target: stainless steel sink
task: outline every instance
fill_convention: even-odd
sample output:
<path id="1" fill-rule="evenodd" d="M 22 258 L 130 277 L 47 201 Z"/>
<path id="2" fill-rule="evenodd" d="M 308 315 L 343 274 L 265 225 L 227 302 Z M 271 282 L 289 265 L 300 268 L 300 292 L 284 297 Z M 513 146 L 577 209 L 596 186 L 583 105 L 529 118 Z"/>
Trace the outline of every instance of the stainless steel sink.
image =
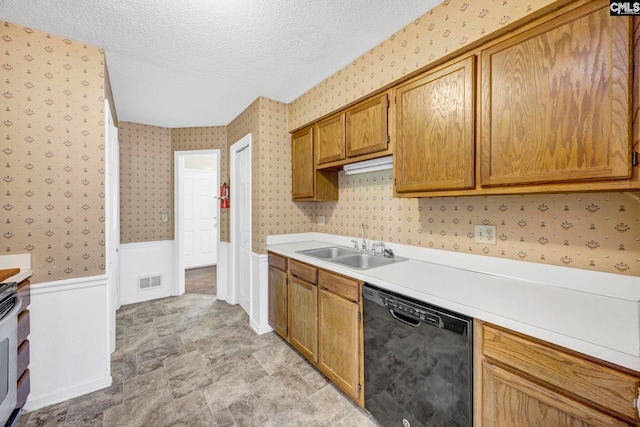
<path id="1" fill-rule="evenodd" d="M 312 249 L 300 251 L 298 252 L 306 255 L 324 259 L 329 259 L 341 256 L 354 254 L 357 252 L 352 249 L 341 247 L 328 247 L 324 248 Z"/>
<path id="2" fill-rule="evenodd" d="M 369 269 L 407 260 L 407 258 L 395 257 L 385 257 L 366 253 L 362 253 L 350 248 L 340 247 L 328 247 L 298 251 L 300 253 L 343 265 L 352 268 L 364 270 Z"/>
<path id="3" fill-rule="evenodd" d="M 349 267 L 360 269 L 368 269 L 378 267 L 405 260 L 405 258 L 388 258 L 380 256 L 371 255 L 371 254 L 358 253 L 339 257 L 330 260 L 332 261 Z"/>

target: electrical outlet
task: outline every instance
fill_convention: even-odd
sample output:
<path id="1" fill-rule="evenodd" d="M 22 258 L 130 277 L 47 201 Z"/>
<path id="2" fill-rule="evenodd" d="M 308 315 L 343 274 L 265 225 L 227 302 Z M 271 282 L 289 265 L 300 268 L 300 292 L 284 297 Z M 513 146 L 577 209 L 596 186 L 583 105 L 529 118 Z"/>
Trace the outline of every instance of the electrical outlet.
<path id="1" fill-rule="evenodd" d="M 496 226 L 492 225 L 475 225 L 475 242 L 480 243 L 492 244 L 496 244 L 497 242 L 496 230 Z"/>
<path id="2" fill-rule="evenodd" d="M 317 225 L 324 226 L 325 224 L 325 216 L 317 216 Z"/>
<path id="3" fill-rule="evenodd" d="M 161 221 L 164 222 L 168 222 L 169 218 L 169 214 L 167 213 L 162 213 L 161 216 Z"/>

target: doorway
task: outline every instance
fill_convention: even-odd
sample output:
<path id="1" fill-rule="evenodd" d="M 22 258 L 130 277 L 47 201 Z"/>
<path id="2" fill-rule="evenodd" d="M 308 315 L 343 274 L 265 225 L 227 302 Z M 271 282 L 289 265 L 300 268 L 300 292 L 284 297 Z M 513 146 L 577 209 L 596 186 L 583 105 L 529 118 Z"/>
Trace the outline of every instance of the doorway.
<path id="1" fill-rule="evenodd" d="M 231 218 L 231 284 L 231 302 L 239 304 L 247 314 L 251 314 L 251 287 L 252 269 L 251 254 L 252 234 L 251 177 L 251 133 L 247 135 L 231 146 L 231 180 L 232 186 L 230 194 Z"/>
<path id="2" fill-rule="evenodd" d="M 218 221 L 219 213 L 218 195 L 220 175 L 220 150 L 175 151 L 175 158 L 175 228 L 178 264 L 177 271 L 177 294 L 180 295 L 184 292 L 217 295 L 217 274 L 219 231 Z"/>

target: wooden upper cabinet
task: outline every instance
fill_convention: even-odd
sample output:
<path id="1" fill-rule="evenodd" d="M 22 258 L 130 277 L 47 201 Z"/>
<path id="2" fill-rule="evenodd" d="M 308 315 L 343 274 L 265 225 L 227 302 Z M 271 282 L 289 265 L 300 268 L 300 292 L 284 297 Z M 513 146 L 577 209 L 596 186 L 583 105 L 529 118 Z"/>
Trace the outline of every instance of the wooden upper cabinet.
<path id="1" fill-rule="evenodd" d="M 396 141 L 394 166 L 395 178 L 395 189 L 397 193 L 440 190 L 469 189 L 474 187 L 474 56 L 462 60 L 427 73 L 398 87 L 395 92 L 396 112 Z"/>
<path id="2" fill-rule="evenodd" d="M 345 114 L 346 130 L 346 143 L 347 157 L 351 158 L 387 150 L 389 145 L 388 126 L 388 110 L 389 106 L 388 95 L 386 92 L 384 94 L 358 104 L 348 109 Z"/>
<path id="3" fill-rule="evenodd" d="M 312 128 L 306 128 L 292 135 L 292 195 L 293 199 L 298 199 L 313 198 L 315 194 L 315 170 L 313 144 L 313 135 Z"/>
<path id="4" fill-rule="evenodd" d="M 342 113 L 323 120 L 314 126 L 317 151 L 317 164 L 319 165 L 331 162 L 345 160 L 345 114 Z"/>
<path id="5" fill-rule="evenodd" d="M 338 200 L 338 173 L 334 170 L 317 170 L 315 164 L 313 127 L 308 127 L 292 134 L 292 199 L 295 201 L 311 201 Z"/>
<path id="6" fill-rule="evenodd" d="M 610 17 L 608 1 L 594 1 L 554 19 L 532 27 L 480 51 L 481 77 L 481 186 L 493 186 L 549 184 L 626 179 L 631 178 L 632 30 L 631 17 Z"/>

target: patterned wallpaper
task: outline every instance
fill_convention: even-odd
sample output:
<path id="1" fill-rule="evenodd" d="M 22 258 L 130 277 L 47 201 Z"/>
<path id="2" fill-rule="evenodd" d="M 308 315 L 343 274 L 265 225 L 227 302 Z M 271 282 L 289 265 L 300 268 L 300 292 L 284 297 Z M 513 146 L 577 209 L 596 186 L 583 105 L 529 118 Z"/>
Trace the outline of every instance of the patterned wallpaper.
<path id="1" fill-rule="evenodd" d="M 311 226 L 316 231 L 353 236 L 357 235 L 361 223 L 366 224 L 368 238 L 453 251 L 463 251 L 484 255 L 640 276 L 640 202 L 637 194 L 619 193 L 602 193 L 459 197 L 453 198 L 393 199 L 392 194 L 392 173 L 379 172 L 340 178 L 339 202 L 315 203 L 315 215 L 326 216 L 326 226 Z M 289 105 L 289 130 L 296 129 L 396 81 L 462 49 L 493 32 L 503 30 L 523 18 L 530 18 L 568 1 L 536 0 L 522 2 L 503 0 L 485 0 L 473 2 L 462 0 L 445 1 L 310 90 Z M 496 224 L 499 238 L 497 245 L 480 245 L 473 241 L 473 224 Z M 307 231 L 306 227 L 300 227 L 299 231 Z"/>
<path id="2" fill-rule="evenodd" d="M 120 172 L 120 205 L 121 243 L 130 243 L 173 239 L 172 174 L 172 155 L 171 129 L 122 121 L 119 124 Z M 162 223 L 162 214 L 169 214 L 169 221 Z"/>
<path id="3" fill-rule="evenodd" d="M 227 128 L 224 126 L 217 126 L 213 127 L 177 128 L 171 129 L 171 134 L 172 150 L 175 151 L 212 149 L 220 149 L 220 183 L 229 182 L 229 154 L 227 138 Z M 219 221 L 220 229 L 220 241 L 229 242 L 229 209 L 220 209 L 220 217 Z M 173 200 L 173 186 L 171 186 L 171 200 Z M 173 158 L 171 162 L 172 168 L 172 178 L 173 176 Z"/>
<path id="4" fill-rule="evenodd" d="M 289 104 L 289 130 L 294 130 L 320 117 L 338 109 L 370 93 L 423 68 L 436 61 L 466 47 L 489 34 L 506 28 L 525 17 L 529 18 L 550 5 L 558 6 L 568 2 L 564 0 L 530 0 L 526 1 L 500 0 L 444 0 L 443 2 L 396 33 L 317 85 Z"/>
<path id="5" fill-rule="evenodd" d="M 3 21 L 0 30 L 4 54 L 2 62 L 2 85 L 0 100 L 2 138 L 0 144 L 2 167 L 0 190 L 2 196 L 0 213 L 2 254 L 32 253 L 33 283 L 105 274 L 104 207 L 104 52 L 98 48 Z"/>
<path id="6" fill-rule="evenodd" d="M 401 199 L 392 197 L 392 173 L 386 171 L 339 177 L 339 202 L 317 202 L 316 214 L 326 216 L 326 226 L 315 226 L 315 231 L 350 236 L 359 236 L 360 224 L 365 224 L 367 238 L 371 239 L 439 249 L 623 274 L 640 276 L 640 196 L 627 193 L 587 193 L 425 198 L 419 199 Z M 475 243 L 473 233 L 475 224 L 497 225 L 497 245 Z"/>
<path id="7" fill-rule="evenodd" d="M 287 105 L 261 96 L 227 126 L 229 147 L 248 133 L 252 133 L 252 208 L 253 212 L 252 225 L 252 251 L 256 253 L 266 253 L 266 236 L 270 234 L 285 234 L 312 230 L 315 206 L 312 202 L 298 203 L 291 202 L 291 146 L 287 123 Z M 231 182 L 231 191 L 233 191 L 233 182 Z"/>

